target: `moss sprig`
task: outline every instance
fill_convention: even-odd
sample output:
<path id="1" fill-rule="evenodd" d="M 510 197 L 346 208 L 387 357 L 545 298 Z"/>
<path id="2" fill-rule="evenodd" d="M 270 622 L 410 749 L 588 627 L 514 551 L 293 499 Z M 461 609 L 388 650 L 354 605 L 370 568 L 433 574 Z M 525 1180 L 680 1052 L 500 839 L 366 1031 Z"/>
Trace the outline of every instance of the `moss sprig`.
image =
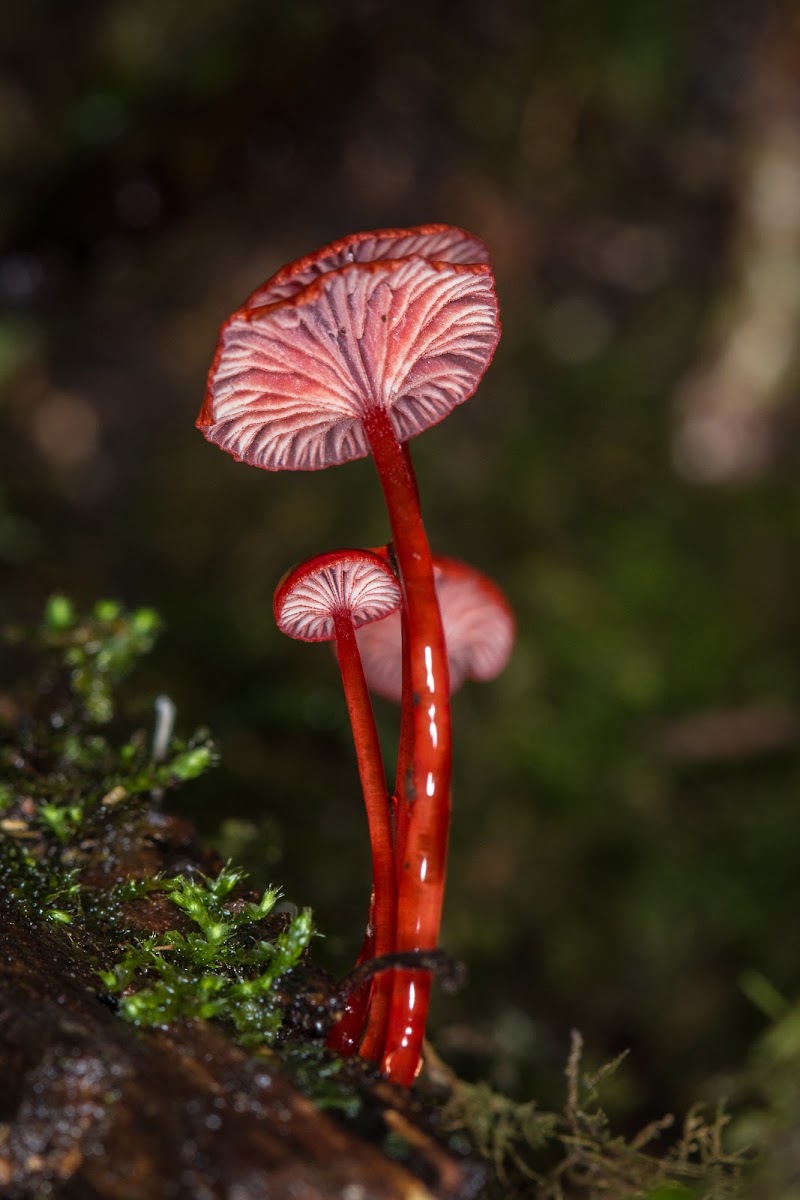
<path id="1" fill-rule="evenodd" d="M 137 1026 L 160 1026 L 179 1019 L 218 1018 L 232 1025 L 241 1044 L 271 1043 L 282 1024 L 282 1013 L 274 986 L 280 977 L 298 965 L 313 933 L 311 912 L 307 908 L 284 922 L 284 928 L 264 939 L 262 922 L 271 915 L 281 892 L 269 887 L 256 902 L 231 899 L 231 893 L 243 881 L 244 873 L 228 865 L 214 878 L 180 876 L 148 883 L 148 891 L 162 891 L 190 920 L 196 928 L 186 932 L 175 929 L 134 941 L 113 968 L 100 974 L 107 991 L 122 994 L 120 1013 Z"/>
<path id="2" fill-rule="evenodd" d="M 22 908 L 30 919 L 60 925 L 70 925 L 82 912 L 82 891 L 77 870 L 54 866 L 33 856 L 22 842 L 7 836 L 0 836 L 0 896 Z"/>
<path id="3" fill-rule="evenodd" d="M 574 1031 L 566 1070 L 567 1098 L 562 1113 L 544 1112 L 531 1101 L 521 1103 L 492 1091 L 485 1083 L 470 1084 L 458 1079 L 437 1059 L 436 1075 L 450 1087 L 450 1095 L 440 1114 L 445 1131 L 492 1164 L 495 1183 L 489 1187 L 485 1200 L 570 1200 L 576 1196 L 607 1196 L 617 1200 L 732 1200 L 743 1195 L 745 1171 L 753 1156 L 740 1144 L 732 1147 L 725 1143 L 729 1117 L 723 1108 L 707 1114 L 700 1105 L 693 1107 L 665 1146 L 656 1148 L 676 1124 L 671 1114 L 651 1123 L 630 1137 L 615 1132 L 600 1100 L 604 1082 L 619 1069 L 623 1055 L 593 1072 L 583 1070 L 583 1037 Z"/>
<path id="4" fill-rule="evenodd" d="M 97 724 L 107 724 L 114 716 L 114 693 L 117 686 L 143 656 L 151 650 L 162 627 L 161 619 L 153 609 L 142 608 L 128 614 L 115 600 L 100 600 L 87 618 L 79 619 L 70 600 L 63 596 L 54 596 L 48 602 L 39 636 L 40 644 L 60 655 L 63 666 L 69 673 L 70 690 L 82 706 L 86 717 Z"/>
<path id="5" fill-rule="evenodd" d="M 33 857 L 48 856 L 53 870 L 62 851 L 71 853 L 85 828 L 113 807 L 150 795 L 155 796 L 199 777 L 217 763 L 217 752 L 206 730 L 199 729 L 187 739 L 172 735 L 156 756 L 145 731 L 139 730 L 120 743 L 108 727 L 114 715 L 119 686 L 140 659 L 151 651 L 162 625 L 159 617 L 148 607 L 128 612 L 114 601 L 100 601 L 86 616 L 79 616 L 69 599 L 60 596 L 49 599 L 40 626 L 29 631 L 16 626 L 5 630 L 5 640 L 35 650 L 35 679 L 21 690 L 17 723 L 9 731 L 0 727 L 0 832 L 26 842 Z"/>

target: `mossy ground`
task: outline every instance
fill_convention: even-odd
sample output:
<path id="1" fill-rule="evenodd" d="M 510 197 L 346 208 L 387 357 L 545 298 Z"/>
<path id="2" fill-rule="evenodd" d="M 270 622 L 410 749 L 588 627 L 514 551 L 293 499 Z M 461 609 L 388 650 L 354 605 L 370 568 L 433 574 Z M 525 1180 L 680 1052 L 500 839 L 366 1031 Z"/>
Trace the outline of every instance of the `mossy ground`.
<path id="1" fill-rule="evenodd" d="M 33 918 L 65 927 L 66 935 L 87 949 L 97 973 L 98 988 L 117 998 L 121 1017 L 144 1027 L 199 1017 L 220 1020 L 242 1044 L 271 1045 L 281 1028 L 289 994 L 278 983 L 302 961 L 313 933 L 310 910 L 291 915 L 274 911 L 281 891 L 269 887 L 256 897 L 244 886 L 246 875 L 212 855 L 170 863 L 155 853 L 163 797 L 213 767 L 217 753 L 204 730 L 184 741 L 168 729 L 156 732 L 156 745 L 142 730 L 117 740 L 114 727 L 117 689 L 139 658 L 151 649 L 161 623 L 150 609 L 127 613 L 111 602 L 98 603 L 90 615 L 79 619 L 66 599 L 53 598 L 37 631 L 9 630 L 9 640 L 23 646 L 37 660 L 32 679 L 7 701 L 14 715 L 0 745 L 3 814 L 0 820 L 0 875 L 5 901 L 17 905 Z"/>
<path id="2" fill-rule="evenodd" d="M 154 759 L 152 739 L 142 731 L 125 734 L 116 710 L 127 674 L 154 643 L 160 621 L 148 610 L 130 613 L 106 602 L 80 618 L 65 599 L 51 601 L 39 629 L 8 631 L 30 668 L 16 689 L 3 696 L 0 880 L 4 903 L 16 906 L 32 921 L 52 924 L 85 956 L 97 988 L 123 1019 L 141 1026 L 159 1026 L 199 1018 L 216 1022 L 235 1040 L 256 1053 L 276 1055 L 295 1080 L 322 1108 L 358 1123 L 365 1089 L 379 1084 L 377 1073 L 358 1061 L 344 1063 L 325 1052 L 322 1038 L 337 1010 L 336 988 L 308 960 L 313 930 L 310 911 L 275 913 L 280 890 L 248 891 L 243 872 L 210 852 L 198 855 L 189 827 L 179 821 L 186 853 L 176 853 L 174 827 L 170 861 L 155 853 L 171 793 L 214 766 L 217 752 L 205 731 L 183 740 L 168 731 Z M 725 1110 L 693 1109 L 682 1122 L 667 1117 L 626 1138 L 613 1131 L 602 1107 L 602 1092 L 620 1063 L 592 1072 L 583 1066 L 581 1037 L 573 1035 L 563 1112 L 543 1112 L 534 1101 L 514 1102 L 481 1083 L 467 1084 L 453 1075 L 431 1050 L 415 1093 L 421 1118 L 457 1152 L 477 1154 L 490 1164 L 495 1181 L 485 1195 L 550 1200 L 583 1197 L 719 1200 L 753 1194 L 753 1146 L 765 1150 L 793 1120 L 796 1110 L 797 1011 L 781 1005 L 772 1030 L 733 1088 L 739 1107 L 734 1121 Z M 759 1194 L 778 1197 L 763 1168 Z"/>

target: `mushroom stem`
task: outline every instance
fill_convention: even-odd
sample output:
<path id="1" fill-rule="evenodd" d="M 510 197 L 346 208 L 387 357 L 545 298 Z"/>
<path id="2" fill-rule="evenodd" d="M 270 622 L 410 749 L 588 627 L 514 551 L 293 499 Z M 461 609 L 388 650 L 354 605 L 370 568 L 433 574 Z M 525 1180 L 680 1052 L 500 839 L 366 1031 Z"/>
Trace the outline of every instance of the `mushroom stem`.
<path id="1" fill-rule="evenodd" d="M 373 866 L 374 923 L 373 956 L 379 956 L 392 952 L 396 917 L 396 892 L 392 824 L 379 739 L 351 617 L 345 612 L 334 614 L 337 652 L 341 670 L 346 702 L 351 723 L 360 779 L 366 807 Z"/>
<path id="2" fill-rule="evenodd" d="M 403 596 L 394 570 L 382 554 L 364 550 L 345 549 L 316 556 L 291 569 L 277 587 L 273 600 L 273 610 L 278 627 L 289 636 L 306 641 L 335 641 L 366 810 L 373 862 L 373 889 L 366 938 L 361 952 L 384 957 L 394 949 L 397 887 L 392 817 L 376 724 L 354 629 L 399 609 Z M 332 1031 L 330 1043 L 344 1054 L 355 1050 L 373 987 L 371 983 L 349 1000 L 338 1032 Z"/>
<path id="3" fill-rule="evenodd" d="M 407 617 L 402 607 L 400 612 L 401 630 L 402 690 L 400 699 L 401 705 L 401 721 L 396 768 L 395 793 L 401 788 L 401 781 L 408 778 L 411 770 L 414 756 L 414 725 L 416 716 L 411 683 L 411 675 L 409 661 L 409 639 Z M 395 858 L 398 886 L 401 880 L 411 805 L 403 799 L 395 802 L 394 817 Z"/>
<path id="4" fill-rule="evenodd" d="M 427 950 L 437 947 L 442 910 L 450 813 L 451 740 L 448 667 L 441 617 L 435 590 L 432 560 L 418 501 L 416 483 L 407 450 L 402 449 L 387 410 L 373 405 L 362 420 L 385 495 L 400 574 L 408 641 L 407 659 L 408 679 L 404 687 L 405 705 L 412 708 L 413 739 L 403 738 L 403 751 L 398 773 L 398 890 L 395 952 Z M 381 1068 L 395 1081 L 409 1086 L 419 1069 L 431 981 L 428 972 L 397 969 Z"/>
<path id="5" fill-rule="evenodd" d="M 375 980 L 371 979 L 347 995 L 342 1016 L 329 1032 L 326 1042 L 328 1048 L 344 1057 L 358 1053 L 361 1042 Z M 375 897 L 373 888 L 370 903 L 368 920 L 361 948 L 355 963 L 355 968 L 374 958 L 374 925 Z"/>
<path id="6" fill-rule="evenodd" d="M 368 925 L 358 962 L 393 952 L 396 919 L 396 893 L 395 860 L 391 816 L 379 740 L 352 621 L 348 612 L 334 613 L 336 645 L 367 814 L 373 869 L 373 888 Z M 378 1021 L 383 1026 L 384 1018 L 374 1013 L 376 985 L 372 981 L 348 999 L 343 1017 L 329 1035 L 328 1046 L 344 1055 L 357 1050 L 365 1015 L 369 1006 L 371 1027 Z M 388 1008 L 388 998 L 379 1008 Z"/>

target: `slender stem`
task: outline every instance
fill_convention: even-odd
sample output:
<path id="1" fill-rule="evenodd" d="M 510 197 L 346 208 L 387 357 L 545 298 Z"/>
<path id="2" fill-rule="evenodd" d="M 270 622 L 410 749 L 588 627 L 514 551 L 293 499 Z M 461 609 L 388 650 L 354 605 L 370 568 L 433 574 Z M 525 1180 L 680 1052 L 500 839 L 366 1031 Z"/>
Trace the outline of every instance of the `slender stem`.
<path id="1" fill-rule="evenodd" d="M 411 676 L 409 662 L 409 639 L 406 612 L 401 610 L 402 693 L 401 698 L 401 720 L 395 782 L 395 856 L 398 885 L 402 876 L 405 849 L 411 806 L 402 796 L 397 799 L 403 780 L 408 778 L 412 767 L 414 752 L 414 726 L 415 706 L 412 699 Z"/>
<path id="2" fill-rule="evenodd" d="M 367 992 L 368 1011 L 360 1051 L 360 1056 L 374 1062 L 381 1062 L 387 1034 L 393 993 L 393 971 L 382 971 L 371 981 L 371 990 Z"/>
<path id="3" fill-rule="evenodd" d="M 406 830 L 404 846 L 398 841 L 399 858 L 396 951 L 435 949 L 437 945 L 443 900 L 450 812 L 451 740 L 448 668 L 441 618 L 435 591 L 431 555 L 419 507 L 416 484 L 407 451 L 400 447 L 387 411 L 376 406 L 365 415 L 364 427 L 376 464 L 386 500 L 401 580 L 408 641 L 406 661 L 408 680 L 404 693 L 404 707 L 412 709 L 413 739 L 403 738 L 398 782 L 398 831 Z M 428 972 L 396 970 L 382 1068 L 394 1081 L 410 1085 L 419 1067 L 431 982 Z"/>
<path id="4" fill-rule="evenodd" d="M 374 957 L 392 952 L 396 917 L 396 891 L 392 823 L 385 776 L 376 725 L 351 617 L 348 613 L 336 613 L 334 618 L 338 654 L 347 705 L 352 728 L 360 778 L 366 807 L 373 866 L 374 920 Z"/>
<path id="5" fill-rule="evenodd" d="M 392 820 L 380 747 L 373 711 L 351 618 L 346 612 L 334 615 L 338 655 L 367 814 L 373 869 L 373 886 L 367 930 L 358 961 L 392 952 L 394 945 L 397 891 Z M 390 999 L 388 985 L 380 980 L 371 981 L 347 999 L 344 1015 L 328 1036 L 328 1047 L 344 1054 L 353 1053 L 358 1047 L 366 1017 L 367 1022 L 365 1054 L 369 1057 L 377 1057 L 374 1045 L 377 1033 L 381 1041 Z"/>
<path id="6" fill-rule="evenodd" d="M 332 1028 L 326 1040 L 328 1048 L 343 1056 L 349 1056 L 356 1053 L 359 1049 L 375 980 L 370 980 L 346 997 L 344 1012 L 339 1020 Z M 355 968 L 374 957 L 374 923 L 375 897 L 373 888 L 370 900 L 368 920 L 361 948 L 355 964 Z"/>

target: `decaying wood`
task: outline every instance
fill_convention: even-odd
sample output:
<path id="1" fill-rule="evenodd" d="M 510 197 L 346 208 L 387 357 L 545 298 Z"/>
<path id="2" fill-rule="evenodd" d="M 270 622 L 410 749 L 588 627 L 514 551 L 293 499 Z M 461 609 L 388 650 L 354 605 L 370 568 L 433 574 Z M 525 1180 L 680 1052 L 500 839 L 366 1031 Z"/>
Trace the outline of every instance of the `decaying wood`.
<path id="1" fill-rule="evenodd" d="M 366 1118 L 358 1128 L 319 1111 L 282 1073 L 271 1057 L 242 1050 L 211 1024 L 191 1021 L 167 1030 L 141 1031 L 120 1019 L 87 960 L 85 943 L 68 928 L 52 928 L 23 919 L 13 902 L 0 903 L 0 1193 L 7 1200 L 218 1200 L 427 1200 L 431 1197 L 465 1200 L 478 1196 L 486 1179 L 480 1165 L 454 1157 L 421 1126 L 402 1092 L 379 1083 L 365 1093 Z M 408 1149 L 405 1162 L 392 1161 L 364 1132 L 370 1128 L 402 1134 Z M 160 839 L 167 845 L 169 821 L 161 818 Z M 178 843 L 187 840 L 180 824 L 175 822 Z"/>

